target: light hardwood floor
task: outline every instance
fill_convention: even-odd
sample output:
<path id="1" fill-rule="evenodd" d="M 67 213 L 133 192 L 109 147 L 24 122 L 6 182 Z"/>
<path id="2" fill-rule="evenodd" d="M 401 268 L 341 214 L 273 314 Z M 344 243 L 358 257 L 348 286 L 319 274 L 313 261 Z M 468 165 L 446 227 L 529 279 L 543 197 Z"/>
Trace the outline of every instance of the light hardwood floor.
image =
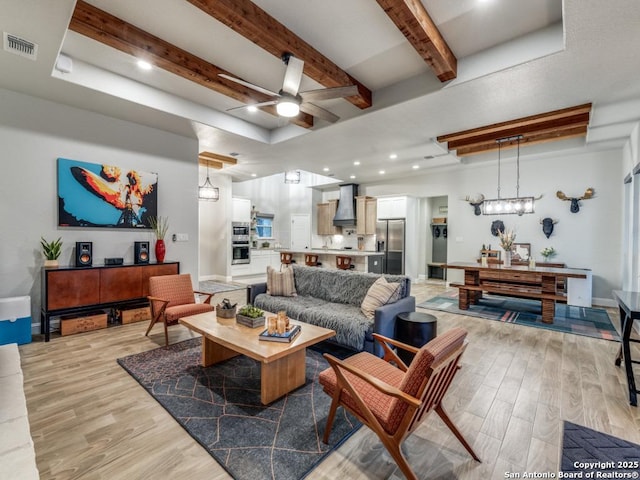
<path id="1" fill-rule="evenodd" d="M 438 331 L 461 325 L 469 331 L 469 346 L 463 358 L 463 366 L 444 401 L 445 407 L 482 459 L 482 464 L 473 461 L 436 415 L 432 415 L 404 444 L 408 460 L 421 479 L 502 479 L 506 472 L 557 472 L 562 439 L 562 420 L 569 420 L 640 444 L 640 410 L 629 406 L 623 369 L 613 366 L 618 344 L 608 341 L 438 312 Z M 143 336 L 148 322 L 144 322 L 54 339 L 47 344 L 38 339 L 20 348 L 32 436 L 42 479 L 229 479 L 229 475 L 116 362 L 117 358 L 164 345 L 163 327 L 156 326 L 149 337 Z M 309 475 L 308 479 L 404 479 L 374 434 L 363 427 Z M 419 303 L 445 290 L 440 284 L 413 284 L 412 291 Z M 171 343 L 194 336 L 181 326 L 170 327 Z M 227 298 L 244 303 L 244 291 L 216 294 L 214 301 Z M 617 310 L 609 309 L 613 322 L 618 325 Z"/>

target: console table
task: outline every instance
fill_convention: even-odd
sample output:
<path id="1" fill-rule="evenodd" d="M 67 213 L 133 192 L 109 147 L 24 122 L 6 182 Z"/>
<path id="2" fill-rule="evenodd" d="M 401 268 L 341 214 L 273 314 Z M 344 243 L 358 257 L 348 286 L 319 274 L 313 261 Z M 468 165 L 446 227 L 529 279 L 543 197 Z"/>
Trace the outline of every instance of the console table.
<path id="1" fill-rule="evenodd" d="M 94 309 L 130 306 L 147 306 L 148 284 L 149 277 L 179 273 L 179 262 L 109 266 L 42 268 L 41 331 L 47 343 L 50 339 L 50 320 L 52 316 L 85 313 Z"/>
<path id="2" fill-rule="evenodd" d="M 468 310 L 470 304 L 475 304 L 482 296 L 482 292 L 540 300 L 542 305 L 542 321 L 546 323 L 553 323 L 556 301 L 566 302 L 566 295 L 558 289 L 559 280 L 571 278 L 587 279 L 587 273 L 583 270 L 578 269 L 543 267 L 532 268 L 521 266 L 506 267 L 500 264 L 491 264 L 486 267 L 474 263 L 460 262 L 446 264 L 447 269 L 464 269 L 464 284 L 451 284 L 451 286 L 459 288 L 459 310 Z"/>
<path id="3" fill-rule="evenodd" d="M 640 393 L 636 388 L 635 380 L 633 370 L 633 364 L 639 364 L 639 361 L 631 359 L 630 342 L 640 343 L 640 340 L 630 338 L 634 320 L 640 320 L 640 292 L 622 291 L 614 290 L 613 295 L 619 306 L 620 318 L 622 334 L 622 344 L 615 361 L 615 365 L 619 366 L 624 359 L 630 401 L 630 405 L 637 406 L 637 393 Z"/>

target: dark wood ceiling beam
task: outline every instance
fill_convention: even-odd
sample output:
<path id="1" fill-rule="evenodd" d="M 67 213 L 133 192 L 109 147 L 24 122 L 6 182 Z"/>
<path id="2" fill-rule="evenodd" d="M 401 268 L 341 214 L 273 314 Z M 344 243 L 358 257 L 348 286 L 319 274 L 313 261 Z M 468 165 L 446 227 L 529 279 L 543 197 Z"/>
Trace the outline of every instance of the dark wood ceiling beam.
<path id="1" fill-rule="evenodd" d="M 451 50 L 420 0 L 377 0 L 377 2 L 427 64 L 430 66 L 441 82 L 452 80 L 457 77 L 457 59 Z"/>
<path id="2" fill-rule="evenodd" d="M 214 160 L 225 164 L 232 165 L 237 165 L 237 159 L 233 157 L 223 155 L 207 151 L 199 152 L 199 157 L 206 159 Z"/>
<path id="3" fill-rule="evenodd" d="M 532 134 L 541 134 L 570 129 L 577 126 L 587 126 L 589 122 L 589 113 L 582 113 L 574 116 L 561 118 L 547 122 L 538 123 L 503 129 L 499 131 L 500 138 L 508 138 L 520 135 L 526 138 Z M 486 133 L 448 142 L 448 149 L 455 150 L 459 148 L 466 147 L 487 143 L 496 143 L 496 132 Z"/>
<path id="4" fill-rule="evenodd" d="M 588 126 L 584 125 L 560 130 L 555 130 L 550 132 L 534 134 L 525 137 L 520 140 L 520 147 L 528 146 L 562 140 L 586 136 Z M 489 143 L 458 148 L 455 154 L 461 157 L 498 151 L 498 144 L 494 141 Z M 517 139 L 500 143 L 500 150 L 506 150 L 518 147 Z"/>
<path id="5" fill-rule="evenodd" d="M 173 45 L 83 1 L 79 0 L 69 25 L 69 29 L 111 47 L 138 58 L 146 60 L 158 67 L 224 95 L 246 104 L 265 102 L 273 98 L 222 78 L 218 74 L 234 75 L 192 54 Z M 308 129 L 313 126 L 313 116 L 302 113 L 290 121 Z M 262 108 L 268 113 L 278 116 L 274 106 Z"/>
<path id="6" fill-rule="evenodd" d="M 591 103 L 567 108 L 493 124 L 486 126 L 439 136 L 436 140 L 447 144 L 448 150 L 455 150 L 457 156 L 466 156 L 498 150 L 497 140 L 514 138 L 512 141 L 501 142 L 501 148 L 506 149 L 514 147 L 518 144 L 516 137 L 520 136 L 520 145 L 524 146 L 586 135 L 590 119 Z"/>
<path id="7" fill-rule="evenodd" d="M 199 165 L 216 169 L 222 169 L 224 166 L 223 162 L 214 160 L 204 157 L 199 156 L 198 161 Z"/>
<path id="8" fill-rule="evenodd" d="M 190 3 L 270 53 L 280 58 L 284 52 L 289 52 L 304 61 L 304 74 L 325 87 L 334 87 L 347 86 L 352 84 L 357 86 L 359 95 L 344 98 L 361 109 L 370 107 L 372 103 L 372 95 L 370 90 L 360 82 L 348 74 L 326 57 L 266 12 L 249 0 L 186 0 Z"/>

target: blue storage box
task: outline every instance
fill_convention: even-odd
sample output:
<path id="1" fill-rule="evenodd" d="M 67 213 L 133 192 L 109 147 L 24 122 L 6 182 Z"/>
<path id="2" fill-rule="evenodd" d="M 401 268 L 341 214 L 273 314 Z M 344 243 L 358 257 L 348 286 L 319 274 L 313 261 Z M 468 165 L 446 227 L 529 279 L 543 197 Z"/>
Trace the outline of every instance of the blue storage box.
<path id="1" fill-rule="evenodd" d="M 20 297 L 0 298 L 0 345 L 12 343 L 23 344 L 32 342 L 31 329 L 31 305 L 29 296 L 22 296 Z"/>

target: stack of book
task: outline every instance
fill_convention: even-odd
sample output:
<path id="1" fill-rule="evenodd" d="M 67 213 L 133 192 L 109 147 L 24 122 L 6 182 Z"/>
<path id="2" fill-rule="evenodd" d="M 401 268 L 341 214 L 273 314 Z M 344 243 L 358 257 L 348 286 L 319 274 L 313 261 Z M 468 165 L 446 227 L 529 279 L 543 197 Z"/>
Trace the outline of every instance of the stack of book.
<path id="1" fill-rule="evenodd" d="M 291 329 L 281 334 L 275 333 L 270 335 L 267 330 L 262 331 L 259 336 L 259 340 L 271 341 L 278 342 L 289 343 L 293 341 L 301 331 L 301 327 L 298 325 L 292 325 Z"/>

